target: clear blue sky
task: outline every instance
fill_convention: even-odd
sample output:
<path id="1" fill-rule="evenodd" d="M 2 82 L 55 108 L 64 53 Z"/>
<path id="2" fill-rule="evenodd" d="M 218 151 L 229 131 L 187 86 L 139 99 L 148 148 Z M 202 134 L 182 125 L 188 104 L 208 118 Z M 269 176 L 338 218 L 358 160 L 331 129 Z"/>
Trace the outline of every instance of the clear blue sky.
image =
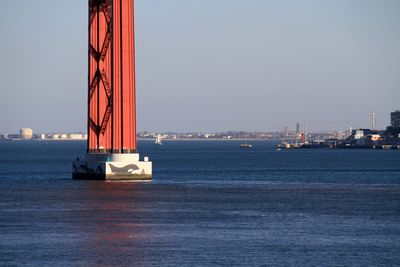
<path id="1" fill-rule="evenodd" d="M 350 127 L 369 127 L 371 111 L 377 112 L 378 126 L 384 128 L 389 122 L 389 112 L 400 108 L 400 1 L 394 0 L 291 0 L 217 0 L 136 0 L 138 130 L 169 131 L 274 130 L 287 126 L 294 128 L 297 121 L 311 129 L 342 129 Z M 87 23 L 87 0 L 13 0 L 2 3 L 0 14 L 0 133 L 15 132 L 22 127 L 32 127 L 35 132 L 57 132 L 86 131 Z"/>

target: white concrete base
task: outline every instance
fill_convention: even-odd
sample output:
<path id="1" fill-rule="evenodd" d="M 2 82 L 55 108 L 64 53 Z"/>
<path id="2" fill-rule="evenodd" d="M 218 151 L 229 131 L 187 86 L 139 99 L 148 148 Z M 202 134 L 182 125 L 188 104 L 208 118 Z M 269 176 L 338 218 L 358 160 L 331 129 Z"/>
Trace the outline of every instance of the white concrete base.
<path id="1" fill-rule="evenodd" d="M 73 161 L 73 179 L 88 179 L 111 180 L 148 180 L 152 179 L 152 163 L 146 157 L 144 161 L 140 161 L 139 154 L 87 154 L 82 158 L 78 158 Z"/>

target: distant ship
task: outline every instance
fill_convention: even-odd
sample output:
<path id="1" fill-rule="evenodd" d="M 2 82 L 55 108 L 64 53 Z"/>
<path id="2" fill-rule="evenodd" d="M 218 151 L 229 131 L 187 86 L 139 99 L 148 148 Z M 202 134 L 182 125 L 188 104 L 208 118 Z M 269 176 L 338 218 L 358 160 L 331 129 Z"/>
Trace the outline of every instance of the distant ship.
<path id="1" fill-rule="evenodd" d="M 252 145 L 251 144 L 243 143 L 245 144 L 240 144 L 240 147 L 243 148 L 252 148 Z"/>
<path id="2" fill-rule="evenodd" d="M 157 145 L 162 145 L 162 139 L 160 134 L 158 134 L 156 138 L 155 143 Z"/>

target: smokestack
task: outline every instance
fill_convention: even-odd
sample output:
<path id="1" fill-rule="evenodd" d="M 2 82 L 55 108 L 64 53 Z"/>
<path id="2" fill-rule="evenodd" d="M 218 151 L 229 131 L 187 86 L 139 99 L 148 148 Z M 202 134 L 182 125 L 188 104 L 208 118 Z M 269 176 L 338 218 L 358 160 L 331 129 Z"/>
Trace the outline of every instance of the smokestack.
<path id="1" fill-rule="evenodd" d="M 375 112 L 372 112 L 372 130 L 375 130 L 376 128 L 376 117 Z"/>

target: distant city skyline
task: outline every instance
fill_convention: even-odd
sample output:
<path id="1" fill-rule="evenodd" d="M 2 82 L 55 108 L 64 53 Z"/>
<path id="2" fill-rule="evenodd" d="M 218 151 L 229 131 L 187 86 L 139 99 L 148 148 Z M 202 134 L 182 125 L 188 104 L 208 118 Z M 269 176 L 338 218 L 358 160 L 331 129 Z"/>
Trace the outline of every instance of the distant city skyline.
<path id="1" fill-rule="evenodd" d="M 375 111 L 377 128 L 383 129 L 390 124 L 390 112 L 400 109 L 400 28 L 400 1 L 376 1 L 372 0 L 326 1 L 312 0 L 296 1 L 180 0 L 136 0 L 136 12 L 138 131 L 167 132 L 220 132 L 232 130 L 257 131 L 283 130 L 285 126 L 296 130 L 296 122 L 310 130 L 344 130 L 350 128 L 371 128 L 371 114 Z M 15 133 L 25 126 L 31 128 L 36 132 L 86 132 L 87 58 L 87 1 L 16 0 L 5 2 L 0 10 L 0 32 L 3 41 L 0 46 L 0 133 Z"/>

